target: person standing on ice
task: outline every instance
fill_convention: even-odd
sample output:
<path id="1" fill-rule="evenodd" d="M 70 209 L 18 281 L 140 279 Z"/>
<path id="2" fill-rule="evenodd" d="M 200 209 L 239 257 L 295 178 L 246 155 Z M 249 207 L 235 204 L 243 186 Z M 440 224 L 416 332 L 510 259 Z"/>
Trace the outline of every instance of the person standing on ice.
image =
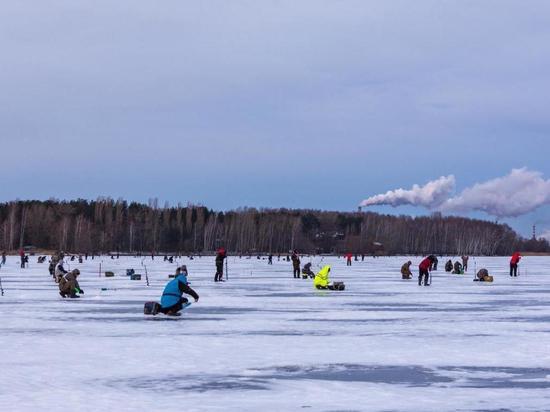
<path id="1" fill-rule="evenodd" d="M 70 272 L 66 273 L 60 278 L 59 283 L 59 293 L 63 298 L 67 297 L 72 298 L 79 298 L 78 294 L 83 294 L 84 290 L 80 288 L 77 278 L 80 274 L 79 269 L 75 269 Z"/>
<path id="2" fill-rule="evenodd" d="M 522 257 L 519 252 L 515 252 L 512 256 L 510 262 L 510 274 L 511 278 L 512 276 L 517 277 L 518 265 L 521 258 Z"/>
<path id="3" fill-rule="evenodd" d="M 438 264 L 438 260 L 436 256 L 434 255 L 430 255 L 432 258 L 432 264 L 430 268 L 430 271 L 437 271 Z"/>
<path id="4" fill-rule="evenodd" d="M 2 253 L 1 264 L 2 266 L 6 264 L 6 253 L 4 250 Z"/>
<path id="5" fill-rule="evenodd" d="M 346 265 L 348 266 L 352 266 L 352 259 L 353 255 L 351 253 L 348 253 L 345 255 L 346 259 Z"/>
<path id="6" fill-rule="evenodd" d="M 419 272 L 418 285 L 420 286 L 424 283 L 424 286 L 429 286 L 428 280 L 429 276 L 429 272 L 433 262 L 433 255 L 431 255 L 422 260 L 422 261 L 419 266 Z"/>
<path id="7" fill-rule="evenodd" d="M 185 265 L 176 269 L 176 274 L 175 278 L 168 282 L 163 292 L 161 299 L 161 305 L 160 312 L 170 316 L 178 316 L 184 305 L 188 303 L 188 299 L 183 297 L 184 293 L 193 297 L 196 303 L 199 299 L 199 296 L 189 285 L 187 278 L 188 273 Z"/>
<path id="8" fill-rule="evenodd" d="M 293 250 L 291 258 L 293 267 L 293 274 L 294 278 L 300 278 L 300 262 L 301 264 L 297 250 Z"/>
<path id="9" fill-rule="evenodd" d="M 20 265 L 21 268 L 25 268 L 25 253 L 23 248 L 22 248 L 19 250 L 20 262 L 21 260 Z"/>
<path id="10" fill-rule="evenodd" d="M 468 266 L 469 256 L 465 255 L 464 255 L 460 258 L 462 258 L 462 264 L 464 272 L 467 272 Z"/>
<path id="11" fill-rule="evenodd" d="M 223 282 L 223 272 L 224 260 L 227 256 L 226 252 L 224 248 L 219 248 L 217 251 L 215 260 L 216 268 L 215 278 L 215 282 Z"/>

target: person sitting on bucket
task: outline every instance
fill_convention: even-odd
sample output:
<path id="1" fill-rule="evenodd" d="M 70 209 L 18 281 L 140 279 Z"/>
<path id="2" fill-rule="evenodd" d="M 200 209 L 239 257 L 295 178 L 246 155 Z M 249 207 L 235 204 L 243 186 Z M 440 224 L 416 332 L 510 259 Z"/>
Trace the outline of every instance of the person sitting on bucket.
<path id="1" fill-rule="evenodd" d="M 329 275 L 331 268 L 329 265 L 326 265 L 315 275 L 314 280 L 314 287 L 317 289 L 328 289 L 330 285 L 329 276 Z"/>
<path id="2" fill-rule="evenodd" d="M 70 272 L 66 273 L 60 278 L 59 283 L 59 293 L 63 298 L 67 297 L 72 298 L 79 298 L 78 294 L 83 294 L 84 290 L 80 288 L 77 278 L 81 272 L 77 269 L 75 269 Z"/>
<path id="3" fill-rule="evenodd" d="M 445 271 L 448 272 L 452 272 L 453 268 L 453 264 L 451 259 L 450 259 L 446 262 L 445 267 Z"/>
<path id="4" fill-rule="evenodd" d="M 413 264 L 411 263 L 413 262 L 409 261 L 405 263 L 401 268 L 402 279 L 411 279 L 413 275 L 410 269 L 410 266 Z"/>
<path id="5" fill-rule="evenodd" d="M 493 282 L 493 276 L 490 276 L 488 270 L 484 268 L 479 270 L 476 276 L 477 279 L 475 280 L 489 282 Z"/>
<path id="6" fill-rule="evenodd" d="M 179 316 L 179 311 L 181 311 L 184 305 L 189 302 L 187 298 L 182 297 L 183 293 L 187 294 L 193 297 L 196 303 L 199 299 L 199 296 L 189 285 L 187 278 L 188 273 L 185 265 L 176 269 L 176 277 L 173 280 L 169 281 L 164 290 L 161 299 L 161 305 L 160 312 L 172 316 Z"/>

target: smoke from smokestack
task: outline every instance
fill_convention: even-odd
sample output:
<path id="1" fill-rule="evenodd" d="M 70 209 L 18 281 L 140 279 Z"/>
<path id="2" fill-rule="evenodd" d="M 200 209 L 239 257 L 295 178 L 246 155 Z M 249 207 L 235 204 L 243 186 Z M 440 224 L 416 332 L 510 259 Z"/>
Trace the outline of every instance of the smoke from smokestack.
<path id="1" fill-rule="evenodd" d="M 520 216 L 533 211 L 542 206 L 550 203 L 550 180 L 543 180 L 542 173 L 523 169 L 513 169 L 508 175 L 477 184 L 470 188 L 465 189 L 460 195 L 449 199 L 438 208 L 442 211 L 457 212 L 482 211 L 499 218 Z"/>
<path id="2" fill-rule="evenodd" d="M 360 204 L 360 206 L 389 205 L 395 207 L 403 205 L 407 205 L 422 206 L 428 208 L 433 208 L 446 201 L 454 190 L 455 186 L 455 177 L 451 175 L 429 182 L 425 186 L 414 185 L 410 190 L 399 189 L 382 194 L 377 195 L 364 200 Z"/>
<path id="3" fill-rule="evenodd" d="M 395 206 L 406 205 L 422 206 L 429 209 L 445 212 L 457 212 L 464 213 L 474 211 L 481 211 L 498 218 L 515 217 L 529 213 L 544 205 L 550 205 L 550 180 L 545 180 L 540 172 L 532 171 L 525 168 L 512 170 L 508 175 L 477 184 L 462 191 L 458 196 L 450 197 L 455 185 L 454 176 L 442 177 L 423 186 L 414 185 L 411 190 L 400 189 L 371 197 L 362 202 L 360 206 L 387 205 Z"/>

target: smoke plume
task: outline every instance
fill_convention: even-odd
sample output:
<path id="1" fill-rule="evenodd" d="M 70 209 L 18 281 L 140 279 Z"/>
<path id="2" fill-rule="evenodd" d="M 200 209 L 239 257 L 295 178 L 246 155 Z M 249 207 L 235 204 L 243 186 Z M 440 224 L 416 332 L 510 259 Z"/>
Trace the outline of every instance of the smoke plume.
<path id="1" fill-rule="evenodd" d="M 451 196 L 455 186 L 455 179 L 452 175 L 432 181 L 423 186 L 414 185 L 410 190 L 399 189 L 371 197 L 361 202 L 360 206 L 389 205 L 396 207 L 402 205 L 409 205 L 420 206 L 436 211 L 465 213 L 473 211 L 481 211 L 498 218 L 515 217 L 529 213 L 544 205 L 550 205 L 550 180 L 545 180 L 540 172 L 531 171 L 526 168 L 512 170 L 508 175 L 477 184 L 462 191 L 459 195 Z"/>
<path id="2" fill-rule="evenodd" d="M 550 180 L 544 180 L 540 172 L 523 169 L 513 169 L 508 175 L 477 184 L 470 188 L 465 189 L 461 194 L 444 202 L 438 209 L 445 212 L 458 212 L 481 211 L 500 218 L 507 217 L 515 217 L 529 213 L 544 205 L 550 204 Z"/>
<path id="3" fill-rule="evenodd" d="M 362 201 L 360 206 L 389 205 L 395 207 L 403 205 L 410 205 L 421 206 L 432 209 L 438 206 L 447 200 L 455 187 L 455 177 L 452 175 L 445 177 L 443 176 L 436 180 L 428 182 L 425 186 L 414 185 L 410 190 L 399 189 L 391 191 L 371 197 Z"/>

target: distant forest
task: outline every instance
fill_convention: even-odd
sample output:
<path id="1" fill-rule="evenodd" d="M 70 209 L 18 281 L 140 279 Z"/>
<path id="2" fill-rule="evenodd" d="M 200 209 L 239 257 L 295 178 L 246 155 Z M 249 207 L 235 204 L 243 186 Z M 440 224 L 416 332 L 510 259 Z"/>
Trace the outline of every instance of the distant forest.
<path id="1" fill-rule="evenodd" d="M 232 254 L 286 253 L 294 248 L 303 253 L 329 253 L 384 254 L 507 255 L 517 250 L 525 252 L 550 252 L 550 244 L 544 239 L 523 239 L 508 226 L 491 222 L 437 214 L 421 217 L 383 215 L 370 212 L 344 212 L 309 210 L 243 208 L 227 212 L 218 212 L 196 205 L 159 207 L 157 200 L 150 200 L 148 205 L 105 198 L 94 201 L 81 200 L 69 201 L 17 201 L 0 204 L 0 249 L 11 251 L 29 245 L 48 250 L 62 250 L 72 253 L 104 253 L 115 252 L 128 253 L 185 254 L 201 252 L 206 253 L 223 246 Z"/>

